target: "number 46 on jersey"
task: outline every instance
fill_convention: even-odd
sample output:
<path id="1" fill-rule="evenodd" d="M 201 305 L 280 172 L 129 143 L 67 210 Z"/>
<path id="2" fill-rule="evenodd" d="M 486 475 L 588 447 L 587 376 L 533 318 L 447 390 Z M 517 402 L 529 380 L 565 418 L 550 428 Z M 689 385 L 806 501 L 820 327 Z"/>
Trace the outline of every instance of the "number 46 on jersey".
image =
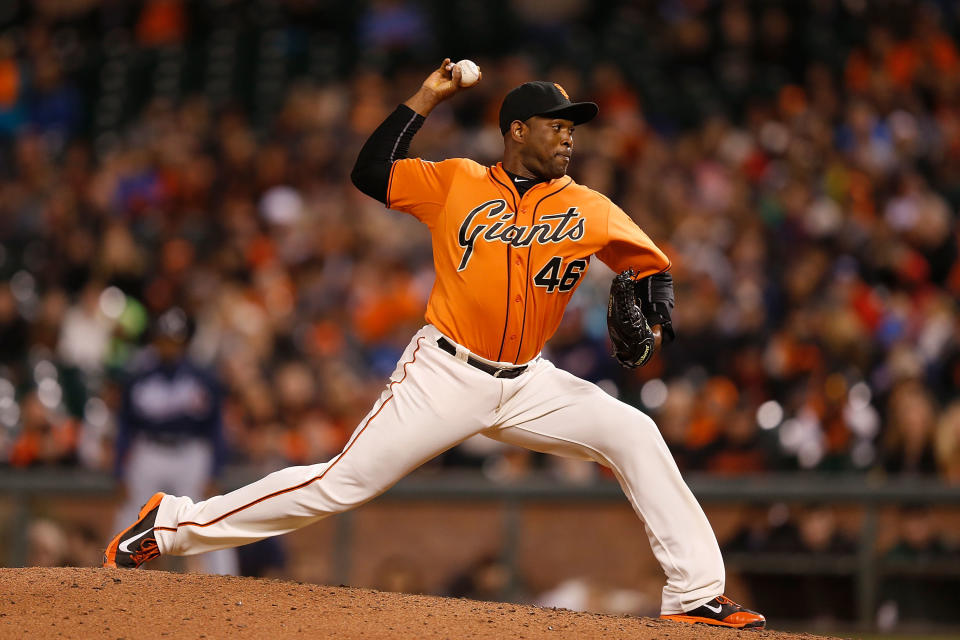
<path id="1" fill-rule="evenodd" d="M 536 286 L 545 288 L 548 293 L 552 293 L 556 291 L 568 292 L 574 289 L 587 266 L 587 261 L 583 259 L 575 259 L 567 262 L 565 268 L 561 256 L 554 256 L 541 268 L 533 278 L 533 282 Z"/>

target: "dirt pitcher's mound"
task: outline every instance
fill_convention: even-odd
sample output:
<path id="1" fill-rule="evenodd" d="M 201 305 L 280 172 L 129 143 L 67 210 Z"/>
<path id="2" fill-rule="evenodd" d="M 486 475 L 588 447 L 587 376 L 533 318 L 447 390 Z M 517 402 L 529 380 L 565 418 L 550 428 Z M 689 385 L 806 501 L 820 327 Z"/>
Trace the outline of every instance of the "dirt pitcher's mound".
<path id="1" fill-rule="evenodd" d="M 608 616 L 507 604 L 401 594 L 271 580 L 160 572 L 65 568 L 51 569 L 29 568 L 25 569 L 0 569 L 0 638 L 153 639 L 287 638 L 386 639 L 562 639 L 578 640 L 627 638 L 634 640 L 654 638 L 685 639 L 811 639 L 817 636 L 770 631 L 746 632 L 687 625 L 653 619 Z"/>

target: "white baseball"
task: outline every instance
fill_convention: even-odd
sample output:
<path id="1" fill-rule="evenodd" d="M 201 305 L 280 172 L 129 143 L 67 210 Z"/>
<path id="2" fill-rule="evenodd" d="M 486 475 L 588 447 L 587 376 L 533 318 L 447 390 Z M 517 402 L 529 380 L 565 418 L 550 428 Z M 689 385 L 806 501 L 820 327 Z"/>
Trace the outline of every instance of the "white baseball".
<path id="1" fill-rule="evenodd" d="M 480 70 L 477 64 L 467 58 L 456 63 L 456 67 L 458 67 L 460 71 L 460 87 L 468 87 L 477 83 L 480 78 Z"/>

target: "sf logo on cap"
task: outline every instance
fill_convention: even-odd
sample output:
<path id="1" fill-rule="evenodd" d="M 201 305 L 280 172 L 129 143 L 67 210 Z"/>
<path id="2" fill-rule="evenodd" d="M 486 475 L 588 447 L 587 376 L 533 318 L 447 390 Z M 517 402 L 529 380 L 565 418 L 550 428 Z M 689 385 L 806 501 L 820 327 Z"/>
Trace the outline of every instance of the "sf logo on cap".
<path id="1" fill-rule="evenodd" d="M 557 83 L 553 83 L 554 85 L 559 91 L 563 96 L 565 99 L 570 100 L 569 96 L 562 86 Z"/>

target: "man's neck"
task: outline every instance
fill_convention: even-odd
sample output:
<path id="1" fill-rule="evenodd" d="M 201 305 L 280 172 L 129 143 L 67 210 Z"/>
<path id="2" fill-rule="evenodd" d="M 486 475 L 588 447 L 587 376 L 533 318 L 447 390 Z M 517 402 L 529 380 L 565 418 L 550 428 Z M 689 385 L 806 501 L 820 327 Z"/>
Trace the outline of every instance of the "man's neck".
<path id="1" fill-rule="evenodd" d="M 516 176 L 528 179 L 539 180 L 542 178 L 535 174 L 523 164 L 517 156 L 505 157 L 502 161 L 502 165 L 505 171 L 512 176 Z"/>
<path id="2" fill-rule="evenodd" d="M 516 174 L 505 168 L 505 171 L 513 183 L 518 192 L 521 197 L 533 186 L 540 183 L 549 181 L 548 179 L 543 177 L 531 177 Z"/>

